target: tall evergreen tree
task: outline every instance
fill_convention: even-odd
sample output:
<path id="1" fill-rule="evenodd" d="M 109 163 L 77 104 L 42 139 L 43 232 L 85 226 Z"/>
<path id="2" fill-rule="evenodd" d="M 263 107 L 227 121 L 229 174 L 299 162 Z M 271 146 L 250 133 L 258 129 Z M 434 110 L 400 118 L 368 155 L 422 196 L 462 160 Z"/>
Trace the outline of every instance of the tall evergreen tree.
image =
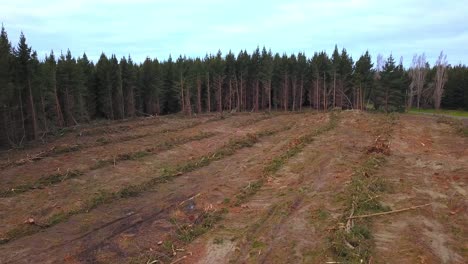
<path id="1" fill-rule="evenodd" d="M 0 121 L 0 125 L 2 128 L 0 134 L 0 145 L 16 145 L 19 141 L 17 130 L 19 130 L 17 121 L 22 117 L 18 117 L 19 107 L 19 100 L 18 91 L 14 85 L 14 58 L 12 54 L 13 50 L 6 31 L 2 24 L 0 36 L 0 114 L 1 112 Z"/>
<path id="2" fill-rule="evenodd" d="M 122 87 L 124 102 L 125 113 L 125 117 L 134 117 L 136 113 L 135 102 L 135 91 L 137 82 L 136 77 L 137 79 L 137 74 L 132 60 L 130 55 L 128 61 L 124 56 L 120 61 L 121 76 L 122 82 Z"/>
<path id="3" fill-rule="evenodd" d="M 173 113 L 177 112 L 181 110 L 181 105 L 179 99 L 177 85 L 177 78 L 176 73 L 174 68 L 174 64 L 171 55 L 168 60 L 162 64 L 161 70 L 162 70 L 163 81 L 161 95 L 162 113 Z"/>
<path id="4" fill-rule="evenodd" d="M 352 79 L 353 69 L 353 60 L 347 52 L 343 47 L 340 57 L 339 75 L 340 77 L 340 92 L 341 96 L 339 106 L 343 107 L 349 99 L 349 104 L 347 108 L 357 108 L 358 100 L 359 102 L 358 93 L 356 87 L 353 87 Z M 342 98 L 345 97 L 345 100 Z"/>
<path id="5" fill-rule="evenodd" d="M 39 130 L 37 122 L 36 108 L 34 99 L 32 83 L 31 64 L 32 60 L 31 55 L 32 49 L 27 45 L 25 35 L 21 31 L 20 39 L 17 47 L 14 51 L 16 58 L 16 66 L 15 70 L 16 74 L 16 78 L 15 85 L 19 92 L 20 109 L 23 126 L 23 134 L 28 139 L 39 139 Z"/>
<path id="6" fill-rule="evenodd" d="M 45 58 L 43 75 L 44 81 L 45 96 L 47 104 L 47 108 L 48 118 L 51 122 L 51 123 L 57 127 L 64 127 L 65 123 L 64 119 L 57 86 L 57 63 L 53 51 L 51 51 L 50 55 Z"/>
<path id="7" fill-rule="evenodd" d="M 82 75 L 84 82 L 85 89 L 83 91 L 85 103 L 85 107 L 89 119 L 94 119 L 97 113 L 97 89 L 95 81 L 96 80 L 95 73 L 95 67 L 93 63 L 89 61 L 89 60 L 85 52 L 82 57 L 77 59 L 77 63 Z"/>
<path id="8" fill-rule="evenodd" d="M 373 66 L 371 61 L 371 57 L 367 50 L 358 60 L 355 65 L 355 67 L 353 79 L 354 85 L 356 88 L 355 90 L 357 94 L 355 97 L 358 99 L 358 103 L 357 108 L 363 110 L 366 104 L 366 100 L 370 97 L 372 93 L 373 83 L 373 76 L 374 74 L 372 70 Z"/>
<path id="9" fill-rule="evenodd" d="M 97 116 L 104 117 L 113 120 L 114 118 L 114 110 L 112 96 L 112 84 L 110 74 L 111 70 L 111 66 L 109 61 L 106 55 L 102 53 L 99 60 L 96 65 L 96 79 L 95 79 L 97 90 L 96 88 L 97 93 L 96 94 L 97 98 L 96 102 Z"/>
<path id="10" fill-rule="evenodd" d="M 117 59 L 115 55 L 112 55 L 110 61 L 110 76 L 111 84 L 114 115 L 114 118 L 121 119 L 125 117 L 125 108 L 122 86 L 121 70 Z"/>
<path id="11" fill-rule="evenodd" d="M 400 111 L 404 110 L 405 101 L 404 99 L 405 85 L 404 80 L 402 75 L 403 73 L 399 66 L 396 65 L 394 59 L 391 54 L 384 65 L 381 74 L 380 72 L 381 78 L 378 82 L 376 91 L 374 99 L 374 104 L 376 108 L 382 110 L 386 112 L 396 111 Z"/>
<path id="12" fill-rule="evenodd" d="M 273 64 L 273 57 L 270 49 L 268 52 L 265 47 L 263 47 L 260 65 L 260 78 L 266 99 L 268 107 L 268 111 L 271 111 L 272 107 L 272 90 Z M 261 107 L 264 107 L 263 103 Z"/>

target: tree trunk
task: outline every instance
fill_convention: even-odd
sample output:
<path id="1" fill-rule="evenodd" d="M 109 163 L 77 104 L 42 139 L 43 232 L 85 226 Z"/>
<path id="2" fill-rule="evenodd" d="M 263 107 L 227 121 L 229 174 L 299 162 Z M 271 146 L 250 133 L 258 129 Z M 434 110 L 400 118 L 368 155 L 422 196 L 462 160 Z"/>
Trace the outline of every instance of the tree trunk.
<path id="1" fill-rule="evenodd" d="M 284 74 L 284 78 L 283 95 L 283 99 L 284 111 L 287 111 L 288 109 L 288 77 L 287 73 Z"/>
<path id="2" fill-rule="evenodd" d="M 180 77 L 180 100 L 181 98 L 180 102 L 182 103 L 181 107 L 182 113 L 186 113 L 185 104 L 184 87 L 184 81 L 182 77 L 182 74 Z"/>
<path id="3" fill-rule="evenodd" d="M 25 121 L 23 105 L 23 97 L 22 99 L 21 89 L 18 95 L 19 97 L 20 111 L 21 117 L 22 131 L 23 133 L 22 138 L 19 143 L 20 147 L 22 144 L 23 139 L 26 137 L 26 132 Z"/>
<path id="4" fill-rule="evenodd" d="M 44 119 L 43 124 L 44 122 L 44 127 L 45 133 L 47 133 L 49 129 L 48 130 L 48 125 L 46 111 L 44 99 L 44 97 L 41 92 L 40 98 L 41 100 L 41 106 L 42 114 Z"/>
<path id="5" fill-rule="evenodd" d="M 208 113 L 211 112 L 211 103 L 210 86 L 210 81 L 209 72 L 207 72 L 207 111 Z"/>
<path id="6" fill-rule="evenodd" d="M 292 90 L 293 96 L 292 111 L 295 111 L 296 109 L 296 104 L 297 98 L 296 100 L 297 95 L 296 97 L 297 87 L 296 88 L 297 84 L 296 76 L 293 76 L 292 79 Z"/>
<path id="7" fill-rule="evenodd" d="M 197 112 L 200 113 L 202 112 L 201 99 L 201 81 L 198 75 L 197 77 Z"/>
<path id="8" fill-rule="evenodd" d="M 326 80 L 325 71 L 323 74 L 324 77 L 323 78 L 324 83 L 323 84 L 323 96 L 324 94 L 323 99 L 324 99 L 323 102 L 324 111 L 327 111 L 327 100 L 326 85 Z"/>
<path id="9" fill-rule="evenodd" d="M 38 129 L 36 113 L 32 92 L 32 88 L 31 86 L 30 79 L 28 76 L 28 81 L 29 99 L 29 104 L 31 112 L 32 118 L 32 122 L 34 138 L 36 141 L 38 138 Z"/>
<path id="10" fill-rule="evenodd" d="M 316 80 L 316 109 L 319 110 L 320 110 L 320 100 L 319 85 L 319 76 L 317 73 Z"/>
<path id="11" fill-rule="evenodd" d="M 229 98 L 229 103 L 228 108 L 229 106 L 229 111 L 233 110 L 232 109 L 232 78 L 230 78 L 229 81 L 229 95 L 228 100 Z"/>
<path id="12" fill-rule="evenodd" d="M 240 99 L 239 86 L 237 76 L 235 78 L 236 97 L 236 101 L 237 101 L 236 105 L 236 109 L 237 111 L 241 111 L 240 103 Z"/>
<path id="13" fill-rule="evenodd" d="M 243 93 L 244 95 L 243 90 L 243 77 L 241 72 L 240 79 L 240 111 L 244 111 L 244 106 Z"/>
<path id="14" fill-rule="evenodd" d="M 218 75 L 215 79 L 216 79 L 216 83 L 215 83 L 217 87 L 218 95 L 218 112 L 222 113 L 221 112 L 223 111 L 222 96 L 222 87 L 223 79 L 222 77 Z"/>
<path id="15" fill-rule="evenodd" d="M 259 81 L 257 78 L 255 81 L 255 108 L 254 106 L 255 112 L 258 112 L 259 108 Z"/>
<path id="16" fill-rule="evenodd" d="M 302 111 L 303 97 L 303 92 L 304 78 L 305 77 L 301 76 L 300 87 L 300 93 L 299 106 L 299 110 Z"/>
<path id="17" fill-rule="evenodd" d="M 61 108 L 60 103 L 58 96 L 57 90 L 56 83 L 54 83 L 54 89 L 55 105 L 57 117 L 58 126 L 61 127 L 65 126 L 64 125 L 64 119 Z"/>
<path id="18" fill-rule="evenodd" d="M 190 86 L 187 86 L 186 99 L 186 111 L 189 116 L 192 116 L 191 98 L 190 93 Z"/>
<path id="19" fill-rule="evenodd" d="M 334 73 L 333 93 L 333 108 L 337 107 L 336 106 L 336 70 Z"/>
<path id="20" fill-rule="evenodd" d="M 268 98 L 269 112 L 271 112 L 271 102 L 272 104 L 271 95 L 271 80 L 269 80 L 268 83 Z"/>

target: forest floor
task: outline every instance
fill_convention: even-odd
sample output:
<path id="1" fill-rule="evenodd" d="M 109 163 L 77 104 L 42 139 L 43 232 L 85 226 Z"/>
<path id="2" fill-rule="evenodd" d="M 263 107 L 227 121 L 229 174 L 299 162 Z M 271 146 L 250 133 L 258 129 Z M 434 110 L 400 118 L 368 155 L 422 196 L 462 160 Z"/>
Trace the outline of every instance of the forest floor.
<path id="1" fill-rule="evenodd" d="M 155 117 L 77 128 L 48 143 L 0 154 L 0 263 L 468 263 L 468 139 L 460 122 L 432 116 L 403 114 L 389 115 L 350 111 L 328 113 L 305 112 L 299 113 L 244 113 L 219 115 L 207 114 L 191 118 L 180 116 Z"/>

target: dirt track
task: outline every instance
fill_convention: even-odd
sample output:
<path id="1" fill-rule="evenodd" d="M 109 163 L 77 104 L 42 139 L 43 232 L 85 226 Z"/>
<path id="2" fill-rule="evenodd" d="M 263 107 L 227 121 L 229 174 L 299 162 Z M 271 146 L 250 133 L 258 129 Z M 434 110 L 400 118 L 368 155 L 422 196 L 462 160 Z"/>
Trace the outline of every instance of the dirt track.
<path id="1" fill-rule="evenodd" d="M 379 127 L 387 121 L 387 116 L 357 112 L 340 112 L 336 125 L 328 130 L 319 130 L 330 123 L 330 113 L 308 113 L 292 114 L 239 114 L 221 119 L 211 115 L 194 118 L 164 118 L 126 122 L 122 124 L 89 128 L 78 137 L 73 133 L 50 144 L 55 145 L 81 145 L 80 149 L 48 156 L 35 161 L 15 162 L 52 147 L 36 147 L 9 155 L 2 172 L 0 190 L 32 185 L 57 171 L 80 170 L 82 174 L 15 193 L 0 198 L 0 263 L 145 263 L 153 261 L 187 263 L 321 263 L 340 260 L 330 247 L 329 237 L 340 224 L 346 203 L 342 197 L 355 169 L 367 159 L 369 149 L 382 132 Z M 391 188 L 379 196 L 383 203 L 393 209 L 431 202 L 430 207 L 372 218 L 373 260 L 379 263 L 464 263 L 468 260 L 467 227 L 468 140 L 456 134 L 449 125 L 436 122 L 435 118 L 427 116 L 400 115 L 392 126 L 387 162 L 375 173 L 390 184 Z M 313 139 L 279 165 L 273 173 L 264 174 L 270 164 L 296 146 L 303 136 L 317 130 Z M 120 192 L 130 185 L 141 185 L 161 177 L 157 184 L 128 195 L 106 200 L 105 194 Z M 140 157 L 115 161 L 117 155 L 138 152 L 149 147 L 157 147 L 155 151 Z M 258 134 L 253 144 L 238 143 L 232 152 L 224 149 L 235 139 L 249 139 L 249 134 Z M 168 178 L 161 178 L 174 168 L 185 168 Z M 98 143 L 102 137 L 115 138 L 106 144 Z M 94 165 L 101 159 L 114 161 L 100 166 Z M 89 199 L 97 203 L 92 207 L 86 207 Z"/>

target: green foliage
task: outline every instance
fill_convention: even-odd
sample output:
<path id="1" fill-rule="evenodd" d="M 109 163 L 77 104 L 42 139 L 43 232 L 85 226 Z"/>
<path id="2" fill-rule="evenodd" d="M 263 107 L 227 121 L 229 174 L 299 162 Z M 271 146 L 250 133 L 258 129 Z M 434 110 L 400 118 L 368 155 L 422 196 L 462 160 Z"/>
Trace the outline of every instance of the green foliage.
<path id="1" fill-rule="evenodd" d="M 468 109 L 467 111 L 459 110 L 447 110 L 423 109 L 417 109 L 415 108 L 408 111 L 410 113 L 416 113 L 414 114 L 421 113 L 439 115 L 445 115 L 457 117 L 468 117 Z"/>
<path id="2" fill-rule="evenodd" d="M 397 66 L 391 55 L 384 65 L 375 71 L 369 53 L 365 52 L 355 63 L 345 48 L 339 50 L 337 45 L 330 57 L 326 52 L 317 52 L 309 59 L 302 52 L 295 54 L 274 54 L 265 47 L 256 49 L 250 53 L 243 49 L 236 57 L 231 51 L 224 55 L 219 51 L 215 54 L 208 54 L 203 58 L 189 58 L 180 55 L 175 63 L 170 56 L 166 61 L 148 57 L 141 63 L 135 64 L 129 56 L 118 60 L 115 55 L 107 57 L 103 52 L 95 65 L 85 54 L 75 59 L 69 51 L 56 58 L 52 50 L 42 61 L 26 42 L 25 35 L 21 34 L 18 46 L 13 50 L 3 26 L 0 41 L 0 127 L 0 147 L 18 147 L 31 140 L 38 139 L 42 135 L 53 135 L 64 128 L 102 118 L 111 120 L 132 117 L 176 113 L 183 109 L 185 114 L 199 113 L 205 111 L 242 111 L 301 110 L 306 106 L 319 110 L 335 108 L 358 109 L 367 108 L 390 112 L 403 110 L 408 86 L 408 74 L 401 64 Z M 460 65 L 447 68 L 448 78 L 442 103 L 443 107 L 458 109 L 468 109 L 468 72 L 466 66 Z M 428 71 L 423 105 L 432 105 L 431 87 L 433 87 L 435 69 Z"/>
<path id="3" fill-rule="evenodd" d="M 380 78 L 377 82 L 377 84 L 373 99 L 374 104 L 375 108 L 387 112 L 392 112 L 397 111 L 401 112 L 404 111 L 405 103 L 405 92 L 408 85 L 407 77 L 402 65 L 401 64 L 397 66 L 391 54 L 385 63 L 385 64 L 381 73 L 380 74 Z"/>
<path id="4" fill-rule="evenodd" d="M 223 219 L 223 215 L 227 212 L 223 210 L 219 210 L 217 211 L 206 211 L 200 214 L 195 224 L 189 224 L 177 225 L 177 231 L 178 239 L 186 243 L 189 243 L 199 236 L 205 233 L 212 228 L 213 228 L 216 223 Z M 217 240 L 218 244 L 222 243 L 222 240 Z"/>

